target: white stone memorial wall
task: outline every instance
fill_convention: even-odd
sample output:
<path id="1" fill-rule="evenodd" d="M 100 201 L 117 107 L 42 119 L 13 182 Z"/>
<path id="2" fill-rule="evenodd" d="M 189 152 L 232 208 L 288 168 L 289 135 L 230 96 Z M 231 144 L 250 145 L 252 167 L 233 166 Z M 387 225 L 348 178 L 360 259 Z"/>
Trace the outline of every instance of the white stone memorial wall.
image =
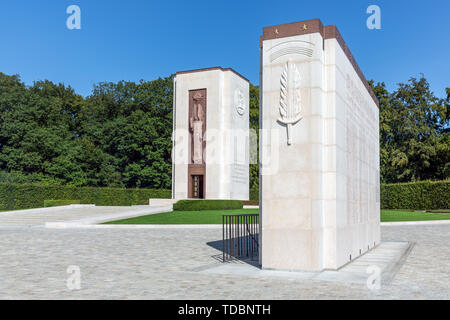
<path id="1" fill-rule="evenodd" d="M 318 19 L 305 22 L 264 28 L 264 34 L 261 40 L 261 78 L 262 98 L 260 112 L 260 126 L 262 130 L 260 137 L 261 174 L 260 182 L 261 228 L 261 264 L 264 269 L 310 270 L 336 269 L 370 249 L 380 242 L 379 223 L 379 168 L 378 131 L 378 107 L 357 71 L 357 66 L 344 51 L 339 41 L 343 42 L 335 27 L 323 27 Z"/>

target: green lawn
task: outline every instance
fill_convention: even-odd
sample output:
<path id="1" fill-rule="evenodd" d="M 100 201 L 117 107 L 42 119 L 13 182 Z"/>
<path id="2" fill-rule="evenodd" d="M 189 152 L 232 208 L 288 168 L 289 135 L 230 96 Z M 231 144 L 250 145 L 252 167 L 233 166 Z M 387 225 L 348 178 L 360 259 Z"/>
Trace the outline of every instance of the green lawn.
<path id="1" fill-rule="evenodd" d="M 238 209 L 236 210 L 218 210 L 196 211 L 176 211 L 164 213 L 149 215 L 115 221 L 104 223 L 107 224 L 222 224 L 222 215 L 237 214 L 257 214 L 259 210 L 257 209 Z"/>
<path id="2" fill-rule="evenodd" d="M 416 221 L 439 220 L 450 220 L 450 214 L 440 213 L 417 212 L 411 211 L 386 210 L 385 210 L 381 210 L 381 222 L 391 222 L 412 221 Z"/>
<path id="3" fill-rule="evenodd" d="M 107 224 L 222 224 L 222 215 L 227 214 L 254 214 L 258 213 L 258 209 L 240 209 L 238 210 L 220 210 L 198 211 L 177 211 L 150 215 L 115 221 L 104 223 Z M 409 211 L 387 210 L 381 210 L 381 222 L 408 221 L 441 220 L 450 219 L 450 214 L 429 213 Z"/>

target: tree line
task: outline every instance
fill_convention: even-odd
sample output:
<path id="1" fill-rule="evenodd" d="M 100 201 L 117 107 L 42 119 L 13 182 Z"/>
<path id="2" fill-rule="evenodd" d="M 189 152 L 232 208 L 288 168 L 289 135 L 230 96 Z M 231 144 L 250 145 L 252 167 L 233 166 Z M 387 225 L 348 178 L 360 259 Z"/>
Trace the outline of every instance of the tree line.
<path id="1" fill-rule="evenodd" d="M 18 75 L 7 75 L 0 72 L 0 182 L 52 184 L 78 186 L 95 186 L 153 188 L 171 188 L 171 172 L 173 76 L 149 81 L 132 82 L 122 81 L 116 83 L 106 82 L 95 84 L 90 96 L 84 97 L 76 93 L 70 86 L 45 80 L 26 87 Z M 401 83 L 395 91 L 388 92 L 384 83 L 370 82 L 380 102 L 380 160 L 382 182 L 401 182 L 431 179 L 440 180 L 450 178 L 449 106 L 450 102 L 450 87 L 445 99 L 436 97 L 431 91 L 427 81 L 423 76 L 419 79 L 412 78 L 406 83 Z M 250 127 L 257 130 L 259 126 L 259 87 L 250 85 Z M 258 164 L 250 165 L 250 187 L 258 187 Z"/>
<path id="2" fill-rule="evenodd" d="M 122 187 L 171 188 L 171 178 L 172 88 L 172 77 L 162 78 L 153 81 L 105 83 L 95 85 L 91 94 L 85 98 L 75 92 L 71 87 L 45 80 L 36 82 L 31 86 L 26 86 L 17 75 L 10 76 L 0 73 L 0 181 L 15 183 L 27 183 L 58 184 L 78 186 L 99 186 Z"/>

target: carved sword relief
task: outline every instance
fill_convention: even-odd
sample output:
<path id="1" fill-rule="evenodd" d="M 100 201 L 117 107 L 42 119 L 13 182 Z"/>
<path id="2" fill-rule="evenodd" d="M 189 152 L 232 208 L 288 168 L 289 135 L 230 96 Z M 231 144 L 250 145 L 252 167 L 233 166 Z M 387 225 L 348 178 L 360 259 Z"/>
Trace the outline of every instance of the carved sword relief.
<path id="1" fill-rule="evenodd" d="M 301 105 L 300 86 L 300 74 L 296 65 L 288 61 L 287 61 L 280 78 L 280 102 L 279 111 L 281 116 L 278 120 L 279 123 L 286 125 L 287 129 L 287 144 L 292 145 L 292 138 L 291 134 L 292 126 L 294 125 L 302 119 L 301 114 L 302 109 Z"/>

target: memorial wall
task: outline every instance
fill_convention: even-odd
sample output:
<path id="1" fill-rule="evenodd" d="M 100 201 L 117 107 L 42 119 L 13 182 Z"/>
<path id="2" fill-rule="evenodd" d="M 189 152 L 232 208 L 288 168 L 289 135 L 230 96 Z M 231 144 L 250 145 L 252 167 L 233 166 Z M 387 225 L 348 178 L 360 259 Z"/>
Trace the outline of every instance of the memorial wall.
<path id="1" fill-rule="evenodd" d="M 261 40 L 261 66 L 260 147 L 260 190 L 261 238 L 260 256 L 262 267 L 270 269 L 303 270 L 337 269 L 380 243 L 379 214 L 379 171 L 378 102 L 343 39 L 335 26 L 323 26 L 319 19 L 300 22 L 263 28 Z"/>

